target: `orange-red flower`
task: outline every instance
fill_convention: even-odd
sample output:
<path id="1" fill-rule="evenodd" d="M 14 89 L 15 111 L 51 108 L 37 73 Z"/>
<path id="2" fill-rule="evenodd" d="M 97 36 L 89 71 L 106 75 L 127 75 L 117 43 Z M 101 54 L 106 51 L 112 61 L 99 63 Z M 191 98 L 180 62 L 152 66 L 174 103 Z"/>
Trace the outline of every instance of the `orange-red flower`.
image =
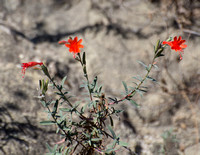
<path id="1" fill-rule="evenodd" d="M 84 48 L 83 44 L 82 46 L 81 44 L 82 40 L 81 38 L 78 42 L 78 38 L 76 36 L 73 41 L 70 37 L 70 39 L 67 40 L 69 41 L 59 41 L 59 44 L 65 44 L 65 46 L 69 48 L 69 52 L 73 52 L 73 57 L 75 58 L 77 53 L 80 53 L 80 48 Z"/>
<path id="2" fill-rule="evenodd" d="M 37 65 L 41 65 L 40 66 L 44 64 L 41 62 L 29 62 L 27 63 L 22 63 L 21 68 L 22 66 L 22 74 L 24 74 L 22 77 L 23 79 L 25 74 L 25 70 L 28 68 L 33 67 Z"/>
<path id="3" fill-rule="evenodd" d="M 184 39 L 183 41 L 180 35 L 178 39 L 177 40 L 177 36 L 175 36 L 173 41 L 170 41 L 166 42 L 168 41 L 163 41 L 163 44 L 167 44 L 172 47 L 171 48 L 171 49 L 176 51 L 177 52 L 178 50 L 180 57 L 181 61 L 182 59 L 181 52 L 183 52 L 183 48 L 186 48 L 187 46 L 185 43 L 184 45 L 185 41 Z"/>

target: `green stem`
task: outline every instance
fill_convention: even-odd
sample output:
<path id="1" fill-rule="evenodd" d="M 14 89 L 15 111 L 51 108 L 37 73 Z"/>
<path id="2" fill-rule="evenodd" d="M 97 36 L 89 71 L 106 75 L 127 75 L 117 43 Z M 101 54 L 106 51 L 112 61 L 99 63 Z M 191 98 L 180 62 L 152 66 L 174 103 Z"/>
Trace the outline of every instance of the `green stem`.
<path id="1" fill-rule="evenodd" d="M 80 55 L 80 53 L 78 53 L 79 60 L 77 61 L 80 61 L 81 64 L 83 69 L 84 77 L 86 78 L 87 82 L 88 91 L 89 91 L 90 100 L 93 101 L 92 96 L 92 92 L 91 92 L 89 80 L 87 72 L 86 64 L 84 64 L 82 59 Z"/>

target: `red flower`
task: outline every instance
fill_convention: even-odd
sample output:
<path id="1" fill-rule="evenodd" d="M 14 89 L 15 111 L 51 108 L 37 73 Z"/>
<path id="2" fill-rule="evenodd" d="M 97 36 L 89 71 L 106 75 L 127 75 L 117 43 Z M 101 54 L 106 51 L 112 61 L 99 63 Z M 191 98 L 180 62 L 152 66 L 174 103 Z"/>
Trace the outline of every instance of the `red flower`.
<path id="1" fill-rule="evenodd" d="M 33 67 L 37 65 L 41 65 L 40 66 L 44 64 L 41 62 L 29 62 L 27 63 L 22 63 L 21 68 L 22 66 L 22 74 L 24 74 L 22 77 L 23 79 L 25 74 L 25 70 L 28 68 Z"/>
<path id="2" fill-rule="evenodd" d="M 78 42 L 78 38 L 76 36 L 73 41 L 70 37 L 70 39 L 67 40 L 69 41 L 59 41 L 59 44 L 65 44 L 65 46 L 69 48 L 69 52 L 73 52 L 73 56 L 75 59 L 76 54 L 79 53 L 80 53 L 80 48 L 84 48 L 83 44 L 82 46 L 81 44 L 82 40 L 81 38 Z"/>
<path id="3" fill-rule="evenodd" d="M 170 42 L 164 41 L 163 40 L 163 44 L 167 44 L 172 47 L 171 48 L 171 49 L 176 51 L 177 52 L 178 50 L 180 57 L 181 61 L 182 59 L 181 52 L 183 52 L 183 48 L 186 48 L 187 46 L 188 45 L 182 43 L 185 43 L 185 40 L 182 40 L 181 36 L 179 36 L 178 40 L 176 35 L 174 38 L 174 41 L 168 41 Z"/>

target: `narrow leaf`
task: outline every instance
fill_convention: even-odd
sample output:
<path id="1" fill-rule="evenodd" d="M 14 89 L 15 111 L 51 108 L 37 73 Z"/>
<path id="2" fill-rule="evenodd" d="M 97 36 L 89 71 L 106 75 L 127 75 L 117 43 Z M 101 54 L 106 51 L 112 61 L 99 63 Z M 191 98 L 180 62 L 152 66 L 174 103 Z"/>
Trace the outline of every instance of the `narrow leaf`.
<path id="1" fill-rule="evenodd" d="M 114 139 L 116 139 L 116 135 L 111 126 L 109 125 L 108 124 L 108 128 L 112 135 Z"/>
<path id="2" fill-rule="evenodd" d="M 42 125 L 49 125 L 56 124 L 56 122 L 54 121 L 43 121 L 39 123 Z"/>
<path id="3" fill-rule="evenodd" d="M 46 106 L 46 102 L 45 101 L 41 101 L 42 104 L 45 108 Z"/>
<path id="4" fill-rule="evenodd" d="M 56 132 L 57 134 L 60 130 L 60 128 L 57 128 Z"/>
<path id="5" fill-rule="evenodd" d="M 62 80 L 61 85 L 63 87 L 67 77 L 66 75 Z"/>
<path id="6" fill-rule="evenodd" d="M 158 69 L 158 66 L 154 64 L 153 65 L 154 68 Z"/>
<path id="7" fill-rule="evenodd" d="M 127 85 L 123 80 L 122 83 L 125 89 L 126 94 L 128 94 L 128 89 Z"/>
<path id="8" fill-rule="evenodd" d="M 154 50 L 155 50 L 155 54 L 160 47 L 161 47 L 160 42 L 160 40 L 158 40 Z"/>
<path id="9" fill-rule="evenodd" d="M 128 143 L 120 141 L 119 144 L 121 146 L 127 147 L 128 145 Z"/>
<path id="10" fill-rule="evenodd" d="M 101 93 L 102 87 L 103 86 L 100 86 L 98 92 Z"/>
<path id="11" fill-rule="evenodd" d="M 53 151 L 55 154 L 58 146 L 57 144 L 56 144 L 53 149 Z M 56 153 L 56 155 L 57 155 L 57 154 Z"/>
<path id="12" fill-rule="evenodd" d="M 64 112 L 71 112 L 71 109 L 65 108 L 60 108 L 58 109 Z"/>
<path id="13" fill-rule="evenodd" d="M 50 144 L 46 143 L 46 147 L 48 148 L 49 152 L 53 153 L 52 152 L 52 148 L 48 145 Z"/>
<path id="14" fill-rule="evenodd" d="M 139 91 L 147 93 L 149 91 L 142 89 L 138 89 Z"/>
<path id="15" fill-rule="evenodd" d="M 137 62 L 146 68 L 147 68 L 147 64 L 146 66 L 143 62 L 140 61 L 137 61 Z"/>
<path id="16" fill-rule="evenodd" d="M 58 101 L 57 99 L 54 105 L 54 106 L 52 113 L 53 118 L 57 112 L 58 105 Z"/>
<path id="17" fill-rule="evenodd" d="M 103 139 L 99 138 L 92 138 L 91 141 L 97 142 Z"/>
<path id="18" fill-rule="evenodd" d="M 113 120 L 111 116 L 109 116 L 111 125 L 113 128 L 114 123 L 113 125 Z"/>
<path id="19" fill-rule="evenodd" d="M 131 77 L 141 82 L 142 80 L 142 78 L 140 77 Z"/>
<path id="20" fill-rule="evenodd" d="M 139 106 L 134 100 L 130 99 L 130 101 L 129 99 L 130 103 L 137 107 L 139 107 Z"/>
<path id="21" fill-rule="evenodd" d="M 42 89 L 42 81 L 40 79 L 39 82 L 40 89 Z"/>
<path id="22" fill-rule="evenodd" d="M 147 76 L 147 78 L 154 82 L 157 82 L 155 79 L 149 76 Z"/>
<path id="23" fill-rule="evenodd" d="M 92 92 L 93 92 L 93 91 L 96 86 L 98 78 L 96 75 L 95 77 L 92 84 L 91 83 L 91 88 L 90 88 Z"/>

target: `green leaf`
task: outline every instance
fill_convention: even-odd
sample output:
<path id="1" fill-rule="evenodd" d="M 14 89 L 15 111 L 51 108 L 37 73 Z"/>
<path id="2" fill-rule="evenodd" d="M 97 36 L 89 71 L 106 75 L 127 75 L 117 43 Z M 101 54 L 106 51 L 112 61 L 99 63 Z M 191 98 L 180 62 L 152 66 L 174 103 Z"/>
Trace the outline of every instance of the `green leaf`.
<path id="1" fill-rule="evenodd" d="M 117 102 L 117 98 L 114 98 L 108 97 L 108 99 L 114 102 Z"/>
<path id="2" fill-rule="evenodd" d="M 54 121 L 43 121 L 39 123 L 42 125 L 49 125 L 56 124 L 56 122 Z"/>
<path id="3" fill-rule="evenodd" d="M 128 143 L 120 141 L 119 144 L 121 146 L 127 147 L 128 145 Z"/>
<path id="4" fill-rule="evenodd" d="M 57 95 L 62 96 L 63 96 L 63 94 L 59 92 L 56 92 Z"/>
<path id="5" fill-rule="evenodd" d="M 137 77 L 131 77 L 141 82 L 142 80 L 143 79 L 139 76 Z"/>
<path id="6" fill-rule="evenodd" d="M 136 92 L 138 92 L 142 98 L 143 94 L 141 90 L 142 89 L 136 89 Z"/>
<path id="7" fill-rule="evenodd" d="M 146 69 L 148 72 L 150 70 L 151 66 L 151 64 L 149 64 L 149 65 Z"/>
<path id="8" fill-rule="evenodd" d="M 147 65 L 146 65 L 142 62 L 141 61 L 137 61 L 138 63 L 142 65 L 145 69 L 148 68 Z"/>
<path id="9" fill-rule="evenodd" d="M 62 108 L 58 109 L 64 112 L 71 112 L 71 109 L 67 108 Z"/>
<path id="10" fill-rule="evenodd" d="M 135 82 L 131 82 L 133 83 L 137 86 L 139 85 Z"/>
<path id="11" fill-rule="evenodd" d="M 111 126 L 109 125 L 108 124 L 108 128 L 111 133 L 113 137 L 113 139 L 116 139 L 116 135 Z"/>
<path id="12" fill-rule="evenodd" d="M 95 87 L 96 87 L 98 78 L 96 75 L 92 83 L 90 88 L 91 92 L 93 92 Z"/>
<path id="13" fill-rule="evenodd" d="M 158 69 L 158 66 L 154 64 L 153 65 L 154 68 Z"/>
<path id="14" fill-rule="evenodd" d="M 112 144 L 112 148 L 114 149 L 116 144 L 118 140 L 116 139 L 115 139 Z"/>
<path id="15" fill-rule="evenodd" d="M 55 154 L 57 149 L 58 145 L 58 144 L 56 144 L 53 149 L 53 151 Z"/>
<path id="16" fill-rule="evenodd" d="M 62 80 L 61 85 L 63 87 L 67 77 L 66 75 Z"/>
<path id="17" fill-rule="evenodd" d="M 111 116 L 109 116 L 111 125 L 113 128 L 114 123 L 113 125 L 113 120 Z"/>
<path id="18" fill-rule="evenodd" d="M 130 101 L 129 99 L 130 103 L 137 107 L 139 107 L 139 106 L 134 100 L 130 99 Z"/>
<path id="19" fill-rule="evenodd" d="M 148 93 L 147 92 L 149 91 L 142 89 L 136 89 L 138 90 L 142 92 Z"/>
<path id="20" fill-rule="evenodd" d="M 154 50 L 155 52 L 155 54 L 160 47 L 161 47 L 160 40 L 158 40 Z"/>
<path id="21" fill-rule="evenodd" d="M 56 131 L 57 134 L 60 130 L 59 126 Z"/>
<path id="22" fill-rule="evenodd" d="M 54 106 L 52 113 L 53 118 L 57 112 L 58 105 L 58 101 L 57 99 L 54 105 Z"/>
<path id="23" fill-rule="evenodd" d="M 50 147 L 48 143 L 46 143 L 46 146 L 50 153 L 54 152 L 53 151 L 51 147 Z"/>
<path id="24" fill-rule="evenodd" d="M 92 143 L 91 145 L 91 140 L 88 140 L 88 143 L 91 147 Z"/>
<path id="25" fill-rule="evenodd" d="M 117 114 L 123 112 L 125 110 L 115 110 L 116 115 Z"/>
<path id="26" fill-rule="evenodd" d="M 39 82 L 40 89 L 42 89 L 42 81 L 40 79 Z"/>
<path id="27" fill-rule="evenodd" d="M 83 132 L 84 135 L 88 138 L 90 138 L 90 135 L 86 133 Z"/>
<path id="28" fill-rule="evenodd" d="M 69 93 L 70 92 L 65 91 L 67 92 L 62 93 L 65 95 Z"/>
<path id="29" fill-rule="evenodd" d="M 158 49 L 157 54 L 156 52 L 155 58 L 160 57 L 165 55 L 163 54 L 162 53 L 164 49 L 164 47 L 160 47 L 162 48 Z"/>
<path id="30" fill-rule="evenodd" d="M 127 85 L 123 80 L 122 83 L 125 89 L 126 94 L 128 94 L 128 89 Z"/>
<path id="31" fill-rule="evenodd" d="M 87 86 L 87 84 L 82 84 L 81 83 L 80 88 L 86 88 Z"/>
<path id="32" fill-rule="evenodd" d="M 96 101 L 91 101 L 88 105 L 89 108 L 93 107 L 95 102 Z"/>
<path id="33" fill-rule="evenodd" d="M 42 104 L 45 108 L 46 106 L 46 102 L 45 101 L 41 101 Z"/>
<path id="34" fill-rule="evenodd" d="M 147 76 L 147 78 L 154 82 L 157 82 L 155 79 L 149 76 Z"/>
<path id="35" fill-rule="evenodd" d="M 92 138 L 91 141 L 97 142 L 102 140 L 102 138 Z"/>
<path id="36" fill-rule="evenodd" d="M 44 90 L 45 82 L 44 84 L 44 79 L 40 80 L 40 89 L 42 90 L 42 94 L 45 94 Z"/>
<path id="37" fill-rule="evenodd" d="M 101 93 L 102 87 L 103 86 L 100 86 L 98 92 Z"/>
<path id="38" fill-rule="evenodd" d="M 41 66 L 41 67 L 44 73 L 47 77 L 51 78 L 49 72 L 48 73 L 48 68 L 44 65 Z"/>

